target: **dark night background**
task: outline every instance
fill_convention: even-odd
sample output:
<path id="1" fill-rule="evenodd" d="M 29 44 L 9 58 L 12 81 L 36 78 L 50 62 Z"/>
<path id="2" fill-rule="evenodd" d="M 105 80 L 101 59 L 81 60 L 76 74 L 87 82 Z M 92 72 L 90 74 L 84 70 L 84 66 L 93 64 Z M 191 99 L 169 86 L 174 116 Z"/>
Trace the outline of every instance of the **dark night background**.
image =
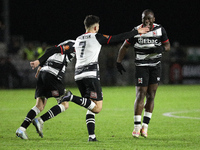
<path id="1" fill-rule="evenodd" d="M 37 40 L 41 42 L 46 42 L 50 44 L 58 44 L 58 43 L 68 39 L 75 39 L 79 35 L 85 32 L 83 21 L 86 15 L 93 14 L 99 16 L 101 20 L 100 23 L 100 33 L 108 34 L 112 35 L 131 30 L 135 26 L 141 23 L 141 15 L 142 11 L 148 8 L 153 10 L 155 14 L 156 20 L 155 22 L 162 25 L 166 30 L 171 43 L 177 40 L 181 45 L 194 46 L 199 46 L 199 39 L 200 28 L 198 25 L 200 13 L 199 12 L 199 0 L 169 0 L 165 1 L 161 0 L 121 0 L 9 0 L 10 18 L 10 35 L 22 35 L 26 41 Z"/>
<path id="2" fill-rule="evenodd" d="M 85 31 L 83 22 L 86 16 L 92 14 L 100 17 L 100 33 L 105 34 L 113 35 L 132 30 L 136 26 L 141 24 L 141 14 L 146 9 L 150 9 L 154 11 L 156 20 L 155 23 L 161 24 L 166 30 L 171 44 L 171 51 L 163 56 L 162 65 L 164 71 L 162 75 L 162 83 L 167 84 L 200 84 L 199 68 L 200 56 L 200 35 L 199 18 L 200 16 L 199 7 L 200 0 L 125 0 L 0 0 L 0 20 L 7 25 L 8 24 L 9 30 L 5 30 L 6 33 L 10 32 L 10 36 L 5 36 L 5 40 L 7 45 L 7 49 L 1 46 L 0 65 L 4 66 L 4 71 L 0 73 L 0 88 L 26 88 L 35 87 L 35 81 L 33 77 L 35 74 L 35 70 L 30 70 L 29 62 L 36 59 L 38 50 L 43 43 L 47 43 L 48 46 L 56 45 L 68 39 L 74 39 Z M 102 85 L 134 85 L 133 74 L 134 70 L 131 64 L 134 59 L 134 51 L 130 51 L 126 59 L 131 61 L 126 61 L 126 65 L 127 72 L 122 79 L 115 66 L 116 62 L 117 52 L 121 43 L 110 46 L 106 46 L 101 49 L 104 49 L 103 58 L 99 60 L 101 65 Z M 73 64 L 69 68 L 65 80 L 66 85 L 74 85 L 73 75 L 74 73 Z M 7 18 L 9 18 L 9 24 L 5 19 L 6 13 L 3 12 L 5 6 L 9 6 L 9 14 Z M 0 40 L 2 40 L 3 31 L 1 26 Z M 8 1 L 10 5 L 2 5 Z M 7 69 L 8 64 L 13 68 Z"/>

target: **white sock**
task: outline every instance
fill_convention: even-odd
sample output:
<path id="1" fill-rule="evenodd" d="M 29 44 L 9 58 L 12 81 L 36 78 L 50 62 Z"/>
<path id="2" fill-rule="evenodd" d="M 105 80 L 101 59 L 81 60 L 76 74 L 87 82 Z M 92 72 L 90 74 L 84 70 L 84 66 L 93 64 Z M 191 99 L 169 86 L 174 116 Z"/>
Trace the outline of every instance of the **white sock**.
<path id="1" fill-rule="evenodd" d="M 139 132 L 141 128 L 141 124 L 134 124 L 134 130 L 137 132 Z M 134 118 L 134 122 L 141 122 L 141 115 L 135 115 Z"/>
<path id="2" fill-rule="evenodd" d="M 89 137 L 91 137 L 93 139 L 96 137 L 94 133 L 93 135 L 89 135 Z"/>
<path id="3" fill-rule="evenodd" d="M 134 118 L 134 122 L 141 122 L 141 115 L 135 115 Z"/>
<path id="4" fill-rule="evenodd" d="M 27 130 L 23 127 L 18 128 L 23 131 L 25 131 Z"/>

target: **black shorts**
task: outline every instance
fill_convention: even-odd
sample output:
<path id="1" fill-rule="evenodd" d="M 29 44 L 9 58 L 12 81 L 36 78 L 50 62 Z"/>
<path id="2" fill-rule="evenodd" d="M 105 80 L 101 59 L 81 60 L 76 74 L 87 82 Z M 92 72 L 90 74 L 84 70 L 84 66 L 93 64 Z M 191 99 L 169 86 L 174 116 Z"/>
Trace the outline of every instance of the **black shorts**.
<path id="1" fill-rule="evenodd" d="M 94 78 L 85 78 L 81 80 L 77 80 L 76 82 L 82 97 L 89 98 L 93 100 L 94 100 L 98 101 L 103 100 L 102 87 L 101 89 L 100 81 L 98 79 Z"/>
<path id="2" fill-rule="evenodd" d="M 45 98 L 55 97 L 55 98 L 59 97 L 64 94 L 65 88 L 62 82 L 63 81 L 58 80 L 57 77 L 47 72 L 41 71 L 39 74 L 38 79 L 37 77 L 37 82 L 35 94 L 35 98 L 40 97 L 47 97 Z"/>
<path id="3" fill-rule="evenodd" d="M 159 64 L 156 66 L 136 66 L 135 76 L 136 80 L 136 86 L 147 86 L 151 84 L 155 84 L 160 82 L 161 72 L 161 65 Z"/>

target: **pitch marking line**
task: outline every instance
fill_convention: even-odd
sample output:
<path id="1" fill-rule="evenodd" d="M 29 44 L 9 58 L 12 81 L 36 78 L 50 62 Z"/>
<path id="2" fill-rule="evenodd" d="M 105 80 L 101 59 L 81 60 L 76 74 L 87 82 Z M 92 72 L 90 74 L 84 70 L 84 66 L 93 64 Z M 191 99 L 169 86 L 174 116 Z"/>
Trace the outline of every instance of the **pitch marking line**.
<path id="1" fill-rule="evenodd" d="M 183 113 L 194 112 L 200 112 L 200 110 L 191 110 L 189 111 L 185 111 L 171 112 L 163 113 L 164 116 L 177 118 L 181 118 L 192 119 L 196 119 L 200 120 L 200 118 L 196 117 L 180 116 L 176 115 L 177 114 Z"/>

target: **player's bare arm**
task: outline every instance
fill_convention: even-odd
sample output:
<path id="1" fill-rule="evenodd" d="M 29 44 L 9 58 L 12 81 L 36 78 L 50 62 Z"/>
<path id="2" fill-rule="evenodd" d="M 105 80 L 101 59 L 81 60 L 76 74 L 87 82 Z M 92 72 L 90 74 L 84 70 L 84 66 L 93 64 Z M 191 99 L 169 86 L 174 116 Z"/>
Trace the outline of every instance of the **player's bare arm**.
<path id="1" fill-rule="evenodd" d="M 122 63 L 121 62 L 126 54 L 130 45 L 131 44 L 128 44 L 125 40 L 124 42 L 120 49 L 118 54 L 117 61 L 118 63 Z"/>
<path id="2" fill-rule="evenodd" d="M 170 42 L 168 41 L 162 44 L 165 48 L 165 51 L 170 51 Z"/>

